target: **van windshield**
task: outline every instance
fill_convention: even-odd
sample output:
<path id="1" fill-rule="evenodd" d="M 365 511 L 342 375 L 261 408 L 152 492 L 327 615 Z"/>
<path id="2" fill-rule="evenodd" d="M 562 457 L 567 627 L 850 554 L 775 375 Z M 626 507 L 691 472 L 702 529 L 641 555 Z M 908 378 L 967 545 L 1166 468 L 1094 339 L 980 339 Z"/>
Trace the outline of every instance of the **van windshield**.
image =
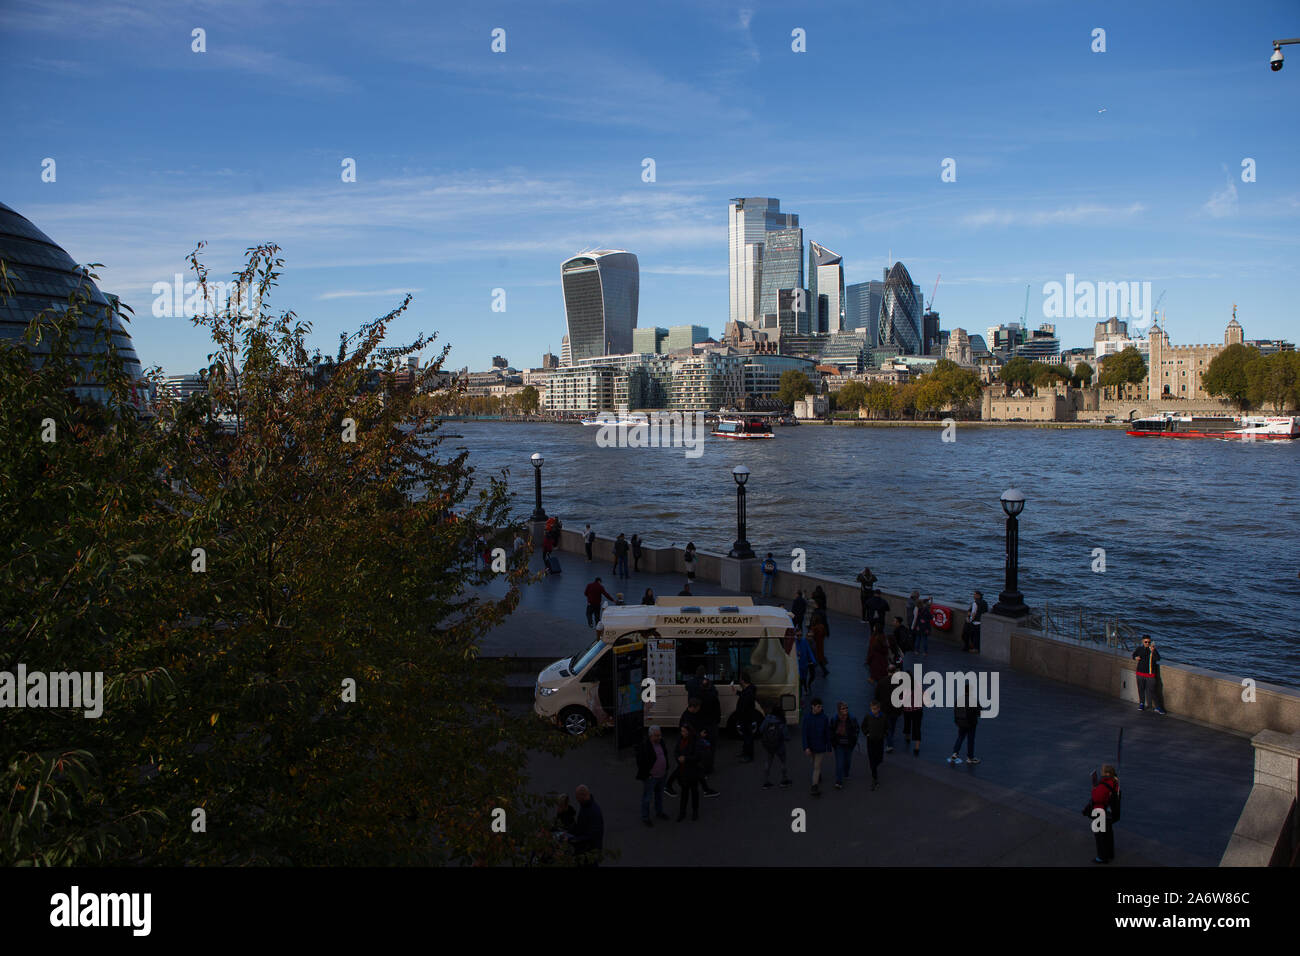
<path id="1" fill-rule="evenodd" d="M 570 659 L 570 674 L 577 675 L 587 668 L 604 649 L 606 643 L 598 637 L 589 648 Z"/>

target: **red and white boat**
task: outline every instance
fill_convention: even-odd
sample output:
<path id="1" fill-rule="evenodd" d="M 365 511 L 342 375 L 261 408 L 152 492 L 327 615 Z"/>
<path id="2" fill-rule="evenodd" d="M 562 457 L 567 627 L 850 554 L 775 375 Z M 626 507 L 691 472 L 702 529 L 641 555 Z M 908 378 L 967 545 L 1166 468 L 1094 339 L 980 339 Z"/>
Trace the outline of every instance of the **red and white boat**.
<path id="1" fill-rule="evenodd" d="M 1183 415 L 1168 412 L 1131 421 L 1125 434 L 1136 437 L 1195 438 L 1253 442 L 1260 441 L 1292 440 L 1300 438 L 1300 416 L 1277 416 L 1249 415 L 1233 417 L 1219 417 Z"/>

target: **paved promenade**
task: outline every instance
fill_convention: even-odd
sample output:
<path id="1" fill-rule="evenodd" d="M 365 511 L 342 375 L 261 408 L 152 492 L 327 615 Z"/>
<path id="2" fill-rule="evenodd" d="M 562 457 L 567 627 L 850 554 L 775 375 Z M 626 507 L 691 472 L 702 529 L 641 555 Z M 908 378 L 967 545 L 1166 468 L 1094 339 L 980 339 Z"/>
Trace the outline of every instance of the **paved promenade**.
<path id="1" fill-rule="evenodd" d="M 1116 826 L 1117 865 L 1217 866 L 1251 788 L 1254 755 L 1248 739 L 1178 719 L 1138 712 L 1134 705 L 998 666 L 1001 713 L 978 724 L 977 766 L 946 764 L 956 732 L 951 709 L 926 709 L 921 756 L 905 752 L 899 725 L 896 752 L 885 757 L 879 790 L 871 793 L 865 751 L 855 754 L 852 779 L 844 791 L 834 791 L 833 762 L 825 764 L 822 798 L 808 792 L 809 762 L 798 747 L 796 728 L 789 749 L 793 788 L 760 791 L 762 748 L 754 765 L 738 761 L 739 741 L 723 740 L 711 782 L 722 796 L 702 799 L 700 823 L 661 822 L 652 830 L 639 823 L 639 790 L 631 751 L 616 752 L 612 734 L 593 738 L 560 759 L 538 754 L 530 764 L 536 789 L 560 791 L 586 782 L 605 812 L 607 847 L 619 850 L 622 865 L 1092 865 L 1093 840 L 1080 810 L 1089 794 L 1091 770 L 1114 758 L 1118 729 L 1125 728 L 1120 776 L 1124 794 L 1122 822 Z M 563 573 L 528 587 L 516 612 L 481 644 L 482 655 L 560 658 L 588 645 L 582 589 L 598 573 L 609 590 L 636 604 L 647 585 L 662 595 L 676 595 L 685 581 L 678 575 L 633 574 L 627 582 L 614 579 L 608 564 L 562 552 Z M 813 692 L 828 702 L 845 699 L 859 721 L 866 710 L 866 628 L 856 618 L 831 613 L 826 650 L 831 674 L 816 681 Z M 974 670 L 993 664 L 933 635 L 926 670 Z M 791 832 L 791 810 L 807 810 L 807 833 Z M 691 588 L 698 595 L 735 594 L 698 580 Z"/>

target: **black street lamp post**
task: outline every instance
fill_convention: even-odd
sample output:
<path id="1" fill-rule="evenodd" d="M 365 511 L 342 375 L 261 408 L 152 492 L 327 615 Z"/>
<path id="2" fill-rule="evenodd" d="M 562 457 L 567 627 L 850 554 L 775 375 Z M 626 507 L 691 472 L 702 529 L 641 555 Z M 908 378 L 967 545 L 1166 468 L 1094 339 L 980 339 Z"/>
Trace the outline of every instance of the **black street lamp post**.
<path id="1" fill-rule="evenodd" d="M 530 459 L 535 471 L 535 508 L 531 520 L 535 522 L 546 522 L 547 516 L 542 506 L 541 477 L 541 471 L 544 461 L 543 456 L 539 453 L 534 453 Z"/>
<path id="2" fill-rule="evenodd" d="M 746 532 L 746 483 L 750 474 L 749 469 L 742 465 L 734 468 L 732 474 L 737 486 L 737 537 L 729 556 L 738 559 L 753 559 L 755 555 L 748 542 Z"/>
<path id="3" fill-rule="evenodd" d="M 1007 516 L 1006 527 L 1005 586 L 992 610 L 993 613 L 1010 618 L 1018 618 L 1026 616 L 1029 611 L 1018 588 L 1018 516 L 1024 508 L 1025 496 L 1017 489 L 1012 488 L 1004 492 L 1000 499 L 1003 509 Z"/>

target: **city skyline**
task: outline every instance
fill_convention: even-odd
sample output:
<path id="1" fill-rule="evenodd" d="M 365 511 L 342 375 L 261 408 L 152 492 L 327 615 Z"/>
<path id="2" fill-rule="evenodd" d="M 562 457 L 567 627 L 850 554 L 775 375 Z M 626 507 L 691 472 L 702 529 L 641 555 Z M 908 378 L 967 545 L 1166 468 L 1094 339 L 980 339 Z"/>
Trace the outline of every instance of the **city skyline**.
<path id="1" fill-rule="evenodd" d="M 199 239 L 214 277 L 227 278 L 248 245 L 273 240 L 283 247 L 287 270 L 270 304 L 312 320 L 321 351 L 332 351 L 340 331 L 393 308 L 411 291 L 413 306 L 392 330 L 395 339 L 437 329 L 455 367 L 485 368 L 506 339 L 513 364 L 534 367 L 565 331 L 558 263 L 587 247 L 624 248 L 641 258 L 641 323 L 704 325 L 717 338 L 729 314 L 726 203 L 733 196 L 773 196 L 797 215 L 804 242 L 821 242 L 843 256 L 845 285 L 871 280 L 900 260 L 926 293 L 942 272 L 935 305 L 945 327 L 975 331 L 1020 318 L 1029 285 L 1028 328 L 1054 320 L 1063 348 L 1090 344 L 1095 315 L 1053 319 L 1043 314 L 1047 283 L 1149 282 L 1173 342 L 1216 342 L 1234 304 L 1251 338 L 1295 338 L 1300 263 L 1300 132 L 1274 118 L 1294 111 L 1300 92 L 1295 70 L 1268 71 L 1272 38 L 1296 32 L 1294 7 L 1271 2 L 1224 20 L 1210 2 L 1184 5 L 1177 16 L 1102 3 L 1084 13 L 1015 2 L 994 11 L 954 8 L 942 18 L 892 5 L 868 13 L 840 3 L 809 14 L 760 3 L 742 8 L 671 6 L 662 20 L 619 13 L 599 24 L 509 5 L 494 13 L 411 11 L 363 26 L 290 5 L 271 14 L 248 2 L 175 11 L 67 1 L 56 15 L 29 1 L 0 10 L 0 41 L 18 114 L 0 160 L 11 205 L 81 262 L 104 262 L 100 287 L 135 308 L 130 330 L 143 364 L 183 373 L 205 363 L 201 337 L 183 317 L 152 315 L 155 283 L 170 283 Z M 913 122 L 909 136 L 881 141 L 878 121 L 859 121 L 852 108 L 865 82 L 873 92 L 867 106 Z M 862 35 L 882 32 L 924 40 L 924 61 L 906 43 L 881 46 L 866 65 L 855 54 Z M 822 130 L 814 162 L 783 144 L 806 141 L 805 128 Z M 595 71 L 608 94 L 596 99 L 573 92 Z M 416 101 L 429 116 L 416 130 L 402 122 Z M 506 52 L 493 54 L 491 30 L 508 30 Z M 807 31 L 807 53 L 790 49 L 793 28 Z M 1106 29 L 1107 51 L 1092 52 L 1095 28 Z M 811 82 L 843 96 L 803 97 Z M 205 29 L 206 52 L 193 52 L 191 32 Z M 356 181 L 342 181 L 339 167 L 351 159 Z M 58 34 L 71 17 L 81 26 L 76 36 Z M 505 311 L 492 311 L 496 289 L 505 290 Z M 42 181 L 47 158 L 57 165 L 55 181 Z"/>

